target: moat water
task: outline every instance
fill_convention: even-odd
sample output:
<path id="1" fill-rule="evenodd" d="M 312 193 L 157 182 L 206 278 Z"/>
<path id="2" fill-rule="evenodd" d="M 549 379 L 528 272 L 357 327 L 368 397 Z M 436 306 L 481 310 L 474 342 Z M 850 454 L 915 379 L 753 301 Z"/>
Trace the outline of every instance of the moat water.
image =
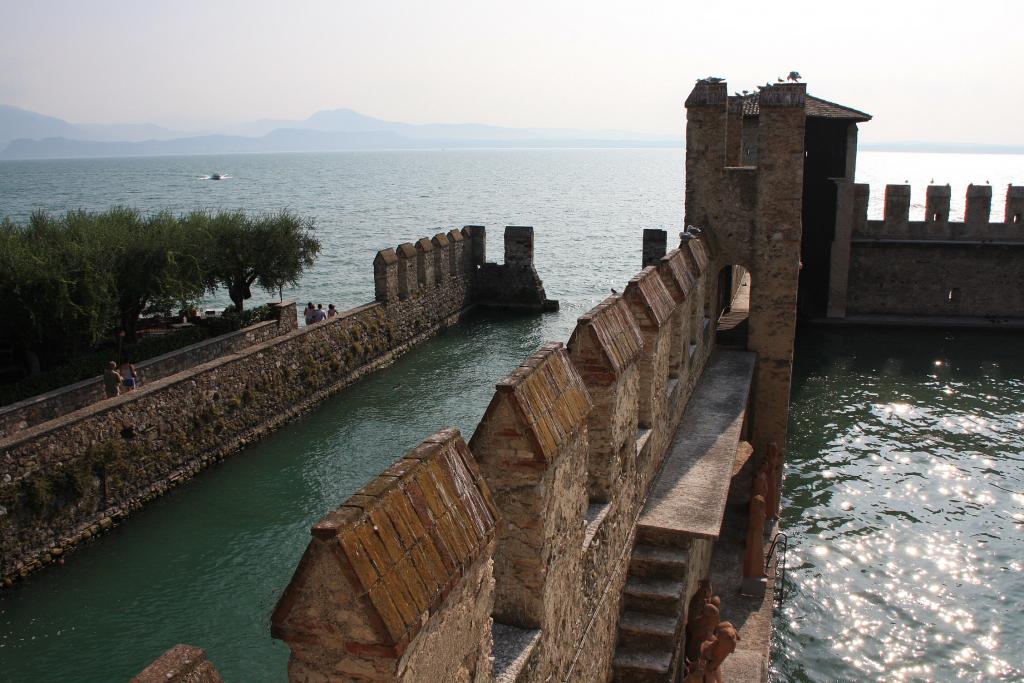
<path id="1" fill-rule="evenodd" d="M 545 340 L 566 340 L 577 318 L 638 270 L 641 228 L 682 229 L 683 150 L 479 150 L 459 151 L 190 157 L 0 163 L 0 214 L 23 220 L 35 209 L 104 208 L 117 202 L 152 209 L 288 207 L 319 218 L 325 254 L 292 297 L 349 307 L 372 298 L 371 258 L 377 249 L 468 222 L 489 225 L 491 260 L 501 260 L 501 226 L 532 223 L 537 229 L 537 262 L 549 295 L 562 301 L 561 312 L 538 317 L 479 317 L 433 340 L 149 506 L 119 527 L 0 597 L 0 681 L 125 681 L 175 642 L 203 645 L 228 682 L 284 680 L 288 648 L 269 637 L 269 615 L 308 540 L 308 526 L 425 436 L 445 424 L 471 433 L 492 394 L 494 383 Z M 970 333 L 810 331 L 799 339 L 784 522 L 792 540 L 787 600 L 777 616 L 776 680 L 808 681 L 915 680 L 1018 680 L 1024 676 L 1024 586 L 1018 540 L 1024 524 L 1024 356 L 1020 336 Z M 955 217 L 968 182 L 992 182 L 997 214 L 1006 182 L 1024 180 L 1024 157 L 864 153 L 857 174 L 873 183 L 873 201 L 881 200 L 881 183 L 912 180 L 917 205 L 930 178 L 953 185 Z M 213 169 L 233 175 L 226 181 L 198 180 Z"/>

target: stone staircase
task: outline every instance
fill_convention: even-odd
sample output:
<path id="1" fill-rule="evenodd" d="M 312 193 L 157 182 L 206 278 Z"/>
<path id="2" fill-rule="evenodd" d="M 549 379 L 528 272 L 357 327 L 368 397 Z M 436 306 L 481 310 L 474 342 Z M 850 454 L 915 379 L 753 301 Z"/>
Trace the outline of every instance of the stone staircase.
<path id="1" fill-rule="evenodd" d="M 613 665 L 613 681 L 635 683 L 660 683 L 674 681 L 681 666 L 681 648 L 685 619 L 685 588 L 686 571 L 689 555 L 689 539 L 677 538 L 673 540 L 644 534 L 641 529 L 631 555 L 628 576 L 623 595 L 623 608 L 618 627 L 618 640 Z"/>

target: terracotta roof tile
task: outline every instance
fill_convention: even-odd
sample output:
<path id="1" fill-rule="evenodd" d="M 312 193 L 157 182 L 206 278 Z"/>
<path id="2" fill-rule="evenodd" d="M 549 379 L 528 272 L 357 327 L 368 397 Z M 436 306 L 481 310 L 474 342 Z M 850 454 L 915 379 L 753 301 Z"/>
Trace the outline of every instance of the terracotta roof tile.
<path id="1" fill-rule="evenodd" d="M 658 269 L 663 281 L 676 301 L 683 301 L 687 299 L 694 286 L 695 278 L 689 267 L 686 259 L 679 249 L 674 249 L 659 260 Z"/>
<path id="2" fill-rule="evenodd" d="M 864 112 L 810 95 L 806 95 L 806 117 L 846 120 L 857 122 L 865 122 L 871 120 L 872 116 Z M 744 99 L 743 112 L 745 117 L 755 117 L 759 115 L 758 94 L 749 95 Z"/>
<path id="3" fill-rule="evenodd" d="M 536 456 L 546 462 L 555 460 L 560 450 L 572 437 L 585 420 L 592 407 L 590 396 L 561 343 L 549 343 L 537 351 L 519 367 L 497 385 L 498 392 L 492 401 L 509 400 L 518 419 L 521 428 L 534 446 Z"/>
<path id="4" fill-rule="evenodd" d="M 437 608 L 460 573 L 473 563 L 493 537 L 497 521 L 496 508 L 478 468 L 466 466 L 472 459 L 458 429 L 446 429 L 428 439 L 336 510 L 329 513 L 312 528 L 314 538 L 274 614 L 273 621 L 276 632 L 298 632 L 317 627 L 306 615 L 310 602 L 322 600 L 322 588 L 308 584 L 319 574 L 303 570 L 319 556 L 332 564 L 338 562 L 353 597 L 366 596 L 375 616 L 368 621 L 382 625 L 384 632 L 377 633 L 379 644 L 399 655 L 403 643 L 414 636 L 422 624 L 421 613 Z M 289 623 L 289 615 L 302 600 L 295 625 Z"/>
<path id="5" fill-rule="evenodd" d="M 636 306 L 643 311 L 645 320 L 656 327 L 660 327 L 669 320 L 675 308 L 675 303 L 662 281 L 655 266 L 648 266 L 630 280 L 625 290 L 623 297 L 633 310 L 636 318 Z"/>
<path id="6" fill-rule="evenodd" d="M 641 353 L 643 346 L 642 336 L 628 307 L 620 295 L 610 296 L 578 319 L 577 325 L 569 341 L 569 351 L 574 363 L 581 375 L 591 382 L 601 383 L 607 374 L 607 379 L 619 376 Z M 588 367 L 593 362 L 585 348 L 583 335 L 587 335 L 590 343 L 600 352 L 601 368 Z"/>

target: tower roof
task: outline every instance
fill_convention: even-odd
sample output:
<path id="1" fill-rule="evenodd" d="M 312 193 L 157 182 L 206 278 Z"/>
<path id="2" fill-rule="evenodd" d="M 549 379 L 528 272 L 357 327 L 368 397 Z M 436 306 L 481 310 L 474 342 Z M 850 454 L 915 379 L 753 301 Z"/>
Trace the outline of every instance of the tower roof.
<path id="1" fill-rule="evenodd" d="M 807 94 L 806 99 L 806 117 L 813 118 L 847 120 L 855 122 L 865 122 L 871 120 L 871 115 L 861 111 Z M 744 98 L 743 113 L 744 117 L 755 117 L 759 115 L 759 106 L 757 94 L 753 94 Z"/>

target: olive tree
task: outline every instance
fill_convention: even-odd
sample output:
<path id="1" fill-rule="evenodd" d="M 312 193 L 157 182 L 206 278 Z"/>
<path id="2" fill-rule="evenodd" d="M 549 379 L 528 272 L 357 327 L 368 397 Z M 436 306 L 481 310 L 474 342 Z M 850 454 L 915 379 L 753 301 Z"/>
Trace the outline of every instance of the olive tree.
<path id="1" fill-rule="evenodd" d="M 242 312 L 245 299 L 251 298 L 253 284 L 270 293 L 276 292 L 283 287 L 296 285 L 305 270 L 313 264 L 320 250 L 320 243 L 315 237 L 315 222 L 311 219 L 303 218 L 289 211 L 248 216 L 242 211 L 217 213 L 203 220 L 194 214 L 189 219 L 194 223 L 204 223 L 210 237 L 207 272 L 211 284 L 225 287 L 237 311 Z"/>
<path id="2" fill-rule="evenodd" d="M 113 229 L 110 237 L 113 266 L 117 283 L 117 300 L 120 327 L 125 332 L 125 341 L 130 343 L 135 340 L 138 321 L 143 313 L 168 313 L 175 307 L 182 308 L 198 299 L 207 289 L 208 280 L 204 268 L 203 257 L 208 244 L 208 234 L 197 226 L 191 226 L 168 212 L 163 212 L 144 218 L 132 210 L 120 210 L 122 214 L 116 216 L 109 211 L 99 217 L 109 220 L 108 227 Z"/>

